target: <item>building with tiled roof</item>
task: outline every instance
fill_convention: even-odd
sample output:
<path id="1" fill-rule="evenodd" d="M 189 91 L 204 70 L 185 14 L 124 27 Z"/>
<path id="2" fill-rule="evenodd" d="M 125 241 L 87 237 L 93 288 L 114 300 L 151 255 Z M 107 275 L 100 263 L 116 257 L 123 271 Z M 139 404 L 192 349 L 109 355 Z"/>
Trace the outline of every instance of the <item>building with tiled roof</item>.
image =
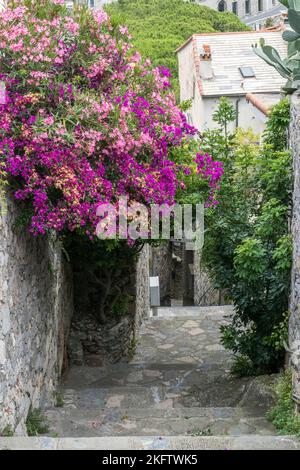
<path id="1" fill-rule="evenodd" d="M 258 43 L 260 38 L 264 39 L 266 43 L 275 47 L 282 56 L 286 56 L 286 44 L 282 38 L 282 31 L 276 30 L 223 33 L 195 34 L 177 50 L 179 66 L 180 95 L 181 101 L 192 100 L 192 105 L 188 113 L 188 118 L 191 123 L 200 130 L 216 127 L 212 117 L 213 112 L 217 109 L 220 97 L 227 96 L 237 110 L 237 117 L 235 125 L 246 129 L 250 127 L 257 133 L 263 132 L 266 117 L 271 106 L 279 101 L 281 97 L 281 89 L 286 80 L 276 71 L 254 53 L 252 46 Z"/>
<path id="2" fill-rule="evenodd" d="M 281 24 L 279 23 L 284 23 L 288 24 L 288 20 L 287 9 L 284 5 L 280 4 L 264 12 L 260 12 L 254 13 L 242 19 L 245 24 L 253 29 L 258 30 L 264 28 L 266 25 L 271 26 L 275 26 Z"/>
<path id="3" fill-rule="evenodd" d="M 72 8 L 75 3 L 80 4 L 85 4 L 91 8 L 95 8 L 95 9 L 103 7 L 104 4 L 110 3 L 114 0 L 65 0 L 65 3 L 67 7 Z"/>
<path id="4" fill-rule="evenodd" d="M 247 23 L 248 19 L 263 14 L 265 20 L 269 17 L 267 13 L 279 5 L 281 5 L 278 0 L 196 0 L 196 2 L 202 5 L 212 8 L 221 12 L 227 11 L 236 14 L 243 22 Z"/>

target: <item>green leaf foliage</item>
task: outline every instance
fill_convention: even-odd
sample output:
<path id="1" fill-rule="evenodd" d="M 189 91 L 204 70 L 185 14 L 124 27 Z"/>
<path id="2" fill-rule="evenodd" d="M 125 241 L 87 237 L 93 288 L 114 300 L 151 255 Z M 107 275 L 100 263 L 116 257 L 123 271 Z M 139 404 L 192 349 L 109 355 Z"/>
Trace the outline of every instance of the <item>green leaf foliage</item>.
<path id="1" fill-rule="evenodd" d="M 234 122 L 234 112 L 228 112 L 229 103 L 225 103 L 223 98 L 218 112 L 213 116 L 220 127 L 217 131 L 208 131 L 203 139 L 203 147 L 224 163 L 225 175 L 219 197 L 220 203 L 216 208 L 208 210 L 206 218 L 206 233 L 203 252 L 203 259 L 213 276 L 215 287 L 225 289 L 229 297 L 234 303 L 235 311 L 230 324 L 222 327 L 222 343 L 234 353 L 235 361 L 232 372 L 239 375 L 257 374 L 276 371 L 282 366 L 285 352 L 282 339 L 287 327 L 285 320 L 288 304 L 290 288 L 291 250 L 292 245 L 289 233 L 289 221 L 292 191 L 292 176 L 291 157 L 287 149 L 287 127 L 289 120 L 289 103 L 287 98 L 273 108 L 268 120 L 262 142 L 250 131 L 243 131 L 237 128 L 233 133 L 228 132 L 230 122 Z"/>
<path id="2" fill-rule="evenodd" d="M 292 397 L 292 373 L 291 369 L 287 369 L 282 375 L 277 382 L 275 390 L 276 394 L 276 405 L 269 411 L 268 416 L 269 419 L 277 429 L 279 434 L 284 435 L 292 434 L 300 437 L 300 420 L 299 415 L 296 415 L 294 410 L 295 406 Z"/>

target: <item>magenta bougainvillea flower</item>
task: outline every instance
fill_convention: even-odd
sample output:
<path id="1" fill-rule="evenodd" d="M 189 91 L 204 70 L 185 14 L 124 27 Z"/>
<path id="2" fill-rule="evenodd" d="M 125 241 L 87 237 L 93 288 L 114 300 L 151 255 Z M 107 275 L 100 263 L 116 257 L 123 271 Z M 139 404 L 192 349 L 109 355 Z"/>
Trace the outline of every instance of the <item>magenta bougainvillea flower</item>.
<path id="1" fill-rule="evenodd" d="M 49 230 L 82 230 L 92 237 L 97 223 L 96 210 L 99 204 L 105 202 L 116 202 L 120 195 L 147 205 L 168 203 L 173 205 L 178 189 L 185 186 L 180 179 L 182 168 L 170 158 L 170 149 L 180 146 L 197 131 L 187 123 L 185 116 L 176 105 L 169 83 L 169 71 L 163 67 L 153 68 L 149 61 L 142 62 L 141 57 L 133 50 L 126 27 L 113 28 L 105 12 L 101 10 L 93 11 L 77 8 L 71 15 L 60 0 L 53 1 L 45 0 L 10 2 L 9 7 L 0 13 L 0 79 L 6 88 L 6 99 L 0 103 L 0 153 L 2 165 L 17 187 L 15 198 L 28 201 L 32 213 L 30 229 L 33 234 L 45 233 Z M 216 196 L 223 170 L 220 163 L 212 161 L 211 156 L 198 154 L 185 169 L 185 175 L 193 171 L 206 180 L 210 188 L 210 203 L 216 203 Z"/>

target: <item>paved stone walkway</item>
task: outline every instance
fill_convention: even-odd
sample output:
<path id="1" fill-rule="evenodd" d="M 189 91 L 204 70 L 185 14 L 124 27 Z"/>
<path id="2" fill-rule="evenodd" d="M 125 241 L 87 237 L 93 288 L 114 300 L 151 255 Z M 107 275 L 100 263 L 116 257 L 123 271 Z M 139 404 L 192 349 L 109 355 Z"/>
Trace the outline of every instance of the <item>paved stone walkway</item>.
<path id="1" fill-rule="evenodd" d="M 275 434 L 275 430 L 265 418 L 265 413 L 272 400 L 270 389 L 274 377 L 235 379 L 229 375 L 230 357 L 220 343 L 219 326 L 227 322 L 232 309 L 228 306 L 203 308 L 195 307 L 178 307 L 159 309 L 157 317 L 153 317 L 144 322 L 134 358 L 130 363 L 119 363 L 106 368 L 102 367 L 72 367 L 64 383 L 64 407 L 48 410 L 47 414 L 51 427 L 51 435 L 62 437 L 133 436 L 198 436 L 221 435 L 236 436 L 253 434 L 268 435 Z"/>

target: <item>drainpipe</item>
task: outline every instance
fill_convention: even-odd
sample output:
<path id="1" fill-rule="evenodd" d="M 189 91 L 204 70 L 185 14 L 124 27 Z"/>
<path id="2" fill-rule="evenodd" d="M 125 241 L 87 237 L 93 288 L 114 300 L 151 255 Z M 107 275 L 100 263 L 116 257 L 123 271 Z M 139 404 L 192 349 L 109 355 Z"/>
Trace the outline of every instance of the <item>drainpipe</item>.
<path id="1" fill-rule="evenodd" d="M 236 101 L 235 105 L 236 115 L 235 123 L 235 127 L 238 128 L 239 124 L 239 105 L 240 99 L 239 97 Z"/>

